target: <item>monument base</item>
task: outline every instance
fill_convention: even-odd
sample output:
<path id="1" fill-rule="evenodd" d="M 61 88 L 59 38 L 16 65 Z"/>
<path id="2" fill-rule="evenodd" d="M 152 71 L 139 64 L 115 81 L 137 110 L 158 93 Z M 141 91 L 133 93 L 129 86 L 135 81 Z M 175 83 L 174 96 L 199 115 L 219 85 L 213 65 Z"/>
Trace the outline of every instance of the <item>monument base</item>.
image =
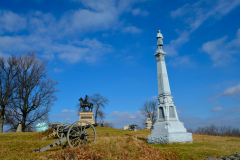
<path id="1" fill-rule="evenodd" d="M 184 127 L 183 123 L 177 120 L 173 120 L 175 121 L 168 121 L 156 122 L 153 126 L 152 134 L 147 136 L 147 142 L 150 143 L 171 143 L 188 142 L 188 143 L 193 141 L 192 137 L 192 133 L 187 132 L 185 127 Z"/>
<path id="2" fill-rule="evenodd" d="M 192 143 L 193 139 L 192 141 L 192 133 L 184 132 L 186 133 L 172 133 L 164 134 L 152 135 L 148 135 L 147 138 L 147 143 L 180 143 L 184 142 L 188 143 Z"/>
<path id="3" fill-rule="evenodd" d="M 95 121 L 94 123 L 93 117 L 94 113 L 92 112 L 82 112 L 80 113 L 79 114 L 79 120 L 90 122 L 91 124 L 95 124 Z M 85 125 L 84 123 L 83 125 Z"/>

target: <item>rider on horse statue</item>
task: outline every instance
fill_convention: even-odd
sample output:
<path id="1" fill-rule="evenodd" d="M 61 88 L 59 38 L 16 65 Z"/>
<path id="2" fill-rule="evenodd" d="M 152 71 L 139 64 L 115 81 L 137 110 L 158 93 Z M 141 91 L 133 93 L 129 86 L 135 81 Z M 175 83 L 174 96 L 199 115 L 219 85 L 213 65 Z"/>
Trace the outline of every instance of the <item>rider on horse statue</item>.
<path id="1" fill-rule="evenodd" d="M 84 102 L 82 98 L 79 99 L 80 103 L 81 108 L 80 106 L 81 109 L 82 107 L 83 111 L 87 111 L 85 109 L 85 107 L 88 107 L 88 112 L 92 112 L 93 108 L 93 103 L 88 103 L 87 100 L 87 94 L 86 96 Z"/>

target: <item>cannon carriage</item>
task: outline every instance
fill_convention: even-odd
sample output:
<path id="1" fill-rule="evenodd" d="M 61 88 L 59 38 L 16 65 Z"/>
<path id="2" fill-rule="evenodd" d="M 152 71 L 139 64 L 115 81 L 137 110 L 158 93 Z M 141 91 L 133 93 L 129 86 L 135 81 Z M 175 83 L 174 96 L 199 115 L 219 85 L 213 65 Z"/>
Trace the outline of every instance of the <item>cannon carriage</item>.
<path id="1" fill-rule="evenodd" d="M 47 136 L 46 136 L 42 138 L 39 139 L 42 140 L 43 140 L 49 137 L 61 138 L 60 137 L 60 132 L 69 125 L 71 125 L 69 123 L 65 122 L 63 123 L 56 122 L 52 123 L 49 127 L 49 128 L 53 129 L 53 132 Z"/>
<path id="2" fill-rule="evenodd" d="M 39 149 L 37 149 L 31 152 L 42 152 L 47 150 L 58 145 L 60 145 L 64 146 L 69 145 L 70 147 L 74 147 L 87 144 L 89 143 L 96 142 L 97 138 L 97 135 L 95 127 L 98 124 L 92 124 L 86 121 L 78 121 L 74 123 L 58 130 L 58 135 L 60 135 L 60 139 L 56 141 L 49 145 Z M 52 127 L 56 128 L 56 126 L 54 124 Z M 58 126 L 59 128 L 59 125 Z"/>
<path id="3" fill-rule="evenodd" d="M 139 125 L 133 124 L 129 125 L 129 126 L 128 130 L 131 131 L 136 131 L 138 126 Z"/>

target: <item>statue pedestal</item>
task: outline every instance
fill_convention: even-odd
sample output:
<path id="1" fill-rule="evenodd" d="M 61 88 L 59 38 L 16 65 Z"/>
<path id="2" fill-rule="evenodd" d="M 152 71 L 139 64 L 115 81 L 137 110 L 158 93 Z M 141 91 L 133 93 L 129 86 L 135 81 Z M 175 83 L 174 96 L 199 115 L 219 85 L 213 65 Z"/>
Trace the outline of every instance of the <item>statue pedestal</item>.
<path id="1" fill-rule="evenodd" d="M 92 112 L 80 112 L 79 115 L 79 120 L 90 122 L 91 124 L 95 124 L 94 119 L 93 121 L 93 117 L 94 113 Z"/>

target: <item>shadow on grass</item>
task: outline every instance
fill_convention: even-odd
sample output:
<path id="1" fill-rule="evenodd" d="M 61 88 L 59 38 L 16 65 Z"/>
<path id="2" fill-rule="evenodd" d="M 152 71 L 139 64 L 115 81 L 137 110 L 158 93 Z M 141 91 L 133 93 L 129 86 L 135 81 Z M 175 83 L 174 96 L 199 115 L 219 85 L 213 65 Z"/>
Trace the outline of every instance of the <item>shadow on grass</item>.
<path id="1" fill-rule="evenodd" d="M 147 143 L 147 138 L 137 137 L 137 139 L 142 141 L 146 143 Z"/>

